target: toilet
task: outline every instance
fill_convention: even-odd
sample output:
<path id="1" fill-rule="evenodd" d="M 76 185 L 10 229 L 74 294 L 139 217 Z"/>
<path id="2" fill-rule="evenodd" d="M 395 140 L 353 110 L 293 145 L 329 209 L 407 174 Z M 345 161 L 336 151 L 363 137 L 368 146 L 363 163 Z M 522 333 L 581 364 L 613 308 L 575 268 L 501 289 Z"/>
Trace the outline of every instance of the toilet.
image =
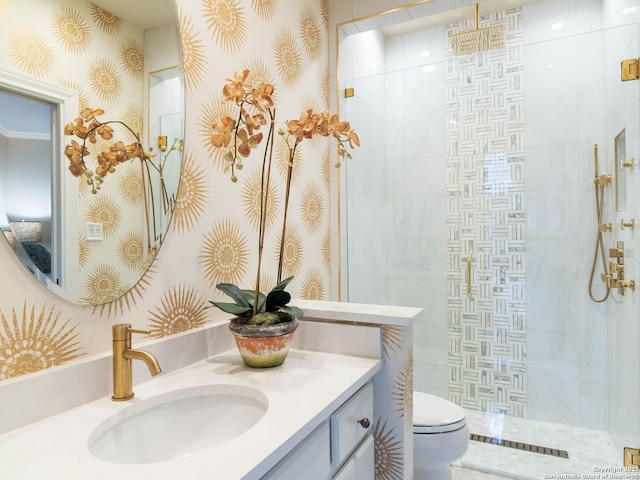
<path id="1" fill-rule="evenodd" d="M 413 398 L 413 434 L 414 480 L 452 480 L 450 464 L 460 459 L 466 452 L 469 440 L 469 432 L 463 408 L 453 403 L 433 395 L 414 391 Z"/>

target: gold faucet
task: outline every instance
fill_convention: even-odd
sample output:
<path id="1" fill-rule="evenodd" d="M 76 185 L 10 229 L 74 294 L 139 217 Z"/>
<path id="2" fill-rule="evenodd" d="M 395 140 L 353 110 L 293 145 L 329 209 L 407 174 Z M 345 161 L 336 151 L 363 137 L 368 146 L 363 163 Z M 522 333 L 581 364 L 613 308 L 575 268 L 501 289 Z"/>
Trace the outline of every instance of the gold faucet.
<path id="1" fill-rule="evenodd" d="M 150 334 L 151 332 L 131 328 L 131 324 L 117 324 L 112 326 L 113 342 L 113 377 L 114 393 L 112 397 L 112 401 L 123 401 L 128 400 L 134 397 L 132 377 L 132 359 L 141 360 L 145 362 L 152 376 L 161 373 L 161 369 L 156 359 L 151 353 L 140 350 L 135 350 L 131 348 L 131 333 Z"/>

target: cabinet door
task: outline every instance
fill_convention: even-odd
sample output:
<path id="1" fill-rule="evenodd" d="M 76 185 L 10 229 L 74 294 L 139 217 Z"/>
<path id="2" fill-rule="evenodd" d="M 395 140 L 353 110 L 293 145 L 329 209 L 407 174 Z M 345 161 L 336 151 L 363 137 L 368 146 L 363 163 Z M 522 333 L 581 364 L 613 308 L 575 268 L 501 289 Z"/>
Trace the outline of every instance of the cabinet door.
<path id="1" fill-rule="evenodd" d="M 335 476 L 333 480 L 370 480 L 375 478 L 375 464 L 374 443 L 373 436 L 369 435 Z"/>
<path id="2" fill-rule="evenodd" d="M 313 432 L 308 436 L 290 453 L 263 477 L 263 480 L 326 480 L 330 478 L 330 449 L 329 422 L 325 421 Z"/>
<path id="3" fill-rule="evenodd" d="M 372 431 L 373 407 L 373 388 L 371 383 L 368 383 L 341 406 L 331 417 L 331 460 L 334 470 L 340 468 L 354 450 L 360 443 L 364 437 Z"/>

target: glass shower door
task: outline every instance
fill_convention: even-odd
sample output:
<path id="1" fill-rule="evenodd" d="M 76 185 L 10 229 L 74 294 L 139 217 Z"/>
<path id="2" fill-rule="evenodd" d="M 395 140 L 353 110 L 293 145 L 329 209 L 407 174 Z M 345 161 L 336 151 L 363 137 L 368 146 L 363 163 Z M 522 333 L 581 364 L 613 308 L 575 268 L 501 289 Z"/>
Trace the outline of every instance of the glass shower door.
<path id="1" fill-rule="evenodd" d="M 343 100 L 341 111 L 357 130 L 363 143 L 355 159 L 342 167 L 343 300 L 424 307 L 425 319 L 414 328 L 414 388 L 449 399 L 465 407 L 474 428 L 484 428 L 503 439 L 517 441 L 527 431 L 526 442 L 568 451 L 569 460 L 559 457 L 558 471 L 543 470 L 551 459 L 521 451 L 524 461 L 506 461 L 510 448 L 496 454 L 462 458 L 465 465 L 536 479 L 544 474 L 591 472 L 594 466 L 621 466 L 624 446 L 640 447 L 638 373 L 640 365 L 637 291 L 613 291 L 610 300 L 599 305 L 589 299 L 588 284 L 597 226 L 594 193 L 594 143 L 599 145 L 600 171 L 625 182 L 626 202 L 615 203 L 615 180 L 606 190 L 604 222 L 612 228 L 604 233 L 607 257 L 618 241 L 625 241 L 625 278 L 638 280 L 638 233 L 628 222 L 639 217 L 639 83 L 620 81 L 620 61 L 638 51 L 638 27 L 630 25 L 528 44 L 515 34 L 505 50 L 398 68 L 399 61 L 388 61 L 389 71 L 355 77 L 342 87 L 354 86 L 355 97 Z M 635 159 L 635 168 L 619 168 L 615 159 L 615 139 L 624 128 L 626 160 Z M 512 420 L 518 421 L 519 431 L 505 427 Z M 387 39 L 387 54 L 393 50 Z"/>

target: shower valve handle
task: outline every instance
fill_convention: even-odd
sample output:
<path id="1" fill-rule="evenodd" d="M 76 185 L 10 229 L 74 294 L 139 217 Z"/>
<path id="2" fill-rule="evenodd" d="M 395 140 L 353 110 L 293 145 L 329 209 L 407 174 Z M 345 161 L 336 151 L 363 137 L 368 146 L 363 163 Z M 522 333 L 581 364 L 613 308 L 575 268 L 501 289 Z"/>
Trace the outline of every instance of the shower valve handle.
<path id="1" fill-rule="evenodd" d="M 626 228 L 624 227 L 629 228 L 633 230 L 635 226 L 635 222 L 634 219 L 629 219 L 631 220 L 626 221 L 623 219 L 621 219 L 621 230 L 623 230 Z"/>
<path id="2" fill-rule="evenodd" d="M 624 273 L 624 264 L 614 263 L 616 262 L 610 262 L 610 273 L 613 274 L 618 274 L 621 276 L 618 278 L 623 278 L 622 276 Z"/>
<path id="3" fill-rule="evenodd" d="M 624 248 L 611 248 L 609 251 L 609 257 L 619 259 L 619 260 L 624 258 Z"/>

